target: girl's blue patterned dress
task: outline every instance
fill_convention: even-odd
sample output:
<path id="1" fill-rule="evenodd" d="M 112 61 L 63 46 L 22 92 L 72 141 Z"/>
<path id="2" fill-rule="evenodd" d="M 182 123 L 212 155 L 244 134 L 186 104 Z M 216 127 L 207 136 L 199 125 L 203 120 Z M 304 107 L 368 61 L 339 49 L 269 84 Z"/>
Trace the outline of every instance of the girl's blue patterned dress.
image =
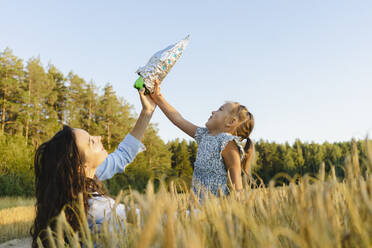
<path id="1" fill-rule="evenodd" d="M 198 150 L 195 162 L 191 188 L 198 196 L 202 198 L 210 192 L 216 196 L 219 196 L 219 189 L 221 189 L 223 194 L 225 195 L 229 194 L 228 179 L 227 171 L 221 153 L 229 142 L 233 140 L 237 145 L 240 151 L 241 159 L 243 159 L 244 154 L 244 150 L 239 137 L 226 133 L 222 133 L 212 136 L 209 133 L 209 129 L 198 127 L 194 137 L 198 146 Z"/>

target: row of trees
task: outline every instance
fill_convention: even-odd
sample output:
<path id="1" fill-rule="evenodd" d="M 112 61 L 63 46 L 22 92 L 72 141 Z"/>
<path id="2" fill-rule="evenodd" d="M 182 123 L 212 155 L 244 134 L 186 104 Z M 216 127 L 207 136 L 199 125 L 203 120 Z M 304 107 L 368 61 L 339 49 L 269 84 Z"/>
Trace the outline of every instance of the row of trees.
<path id="1" fill-rule="evenodd" d="M 2 151 L 0 155 L 0 195 L 33 195 L 33 158 L 35 150 L 41 143 L 51 138 L 65 124 L 87 130 L 91 134 L 102 136 L 104 145 L 109 152 L 113 151 L 135 123 L 136 116 L 131 105 L 122 98 L 117 96 L 111 85 L 107 84 L 101 89 L 92 81 L 87 81 L 71 71 L 66 76 L 52 64 L 42 65 L 39 58 L 32 58 L 25 62 L 14 55 L 10 49 L 6 48 L 0 55 L 0 147 Z M 128 166 L 125 173 L 117 175 L 106 183 L 111 193 L 115 194 L 121 189 L 130 187 L 140 191 L 144 189 L 149 179 L 153 179 L 157 183 L 161 179 L 167 182 L 174 180 L 182 182 L 189 186 L 192 176 L 197 149 L 196 143 L 177 139 L 166 144 L 159 138 L 155 124 L 149 126 L 143 142 L 148 149 L 139 155 L 132 164 Z M 316 173 L 320 164 L 324 161 L 328 169 L 332 166 L 336 167 L 337 175 L 342 178 L 344 160 L 351 150 L 352 144 L 348 142 L 329 144 L 302 143 L 298 139 L 293 145 L 287 144 L 278 144 L 262 141 L 256 142 L 257 159 L 252 171 L 266 183 L 278 172 L 285 172 L 290 175 L 310 173 Z M 361 140 L 354 144 L 362 165 L 366 156 Z"/>
<path id="2" fill-rule="evenodd" d="M 372 154 L 368 154 L 367 146 L 372 146 L 371 141 L 361 140 L 357 141 L 353 140 L 349 142 L 340 142 L 332 143 L 324 142 L 323 144 L 311 143 L 304 143 L 299 140 L 297 140 L 291 145 L 287 143 L 283 144 L 277 144 L 273 142 L 266 142 L 261 140 L 255 144 L 257 159 L 256 163 L 253 167 L 253 171 L 267 184 L 277 173 L 283 172 L 292 177 L 299 175 L 301 176 L 307 174 L 314 176 L 317 174 L 322 163 L 324 163 L 326 172 L 330 171 L 333 166 L 337 177 L 341 179 L 345 178 L 345 164 L 351 159 L 355 159 L 360 165 L 360 167 L 364 172 L 367 168 L 368 161 L 367 157 L 372 155 Z"/>
<path id="3" fill-rule="evenodd" d="M 88 82 L 72 72 L 65 76 L 51 63 L 44 69 L 39 58 L 30 58 L 25 65 L 22 60 L 13 55 L 11 50 L 7 48 L 0 54 L 0 68 L 1 134 L 19 135 L 23 136 L 26 144 L 38 147 L 41 143 L 52 135 L 60 128 L 62 123 L 66 123 L 72 126 L 77 126 L 85 129 L 89 132 L 103 134 L 105 135 L 107 145 L 109 150 L 119 142 L 122 136 L 132 125 L 135 117 L 131 112 L 131 106 L 121 98 L 117 97 L 111 85 L 107 83 L 99 96 L 99 90 L 93 81 Z"/>

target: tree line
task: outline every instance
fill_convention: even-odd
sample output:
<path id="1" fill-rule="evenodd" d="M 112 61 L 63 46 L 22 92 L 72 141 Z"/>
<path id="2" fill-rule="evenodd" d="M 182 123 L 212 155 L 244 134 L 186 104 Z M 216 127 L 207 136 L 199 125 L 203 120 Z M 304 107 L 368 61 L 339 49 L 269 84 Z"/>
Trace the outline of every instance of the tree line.
<path id="1" fill-rule="evenodd" d="M 42 65 L 40 58 L 34 57 L 24 61 L 13 54 L 12 49 L 6 48 L 0 53 L 0 145 L 2 152 L 0 156 L 0 195 L 25 195 L 32 196 L 34 191 L 33 180 L 33 158 L 36 148 L 41 144 L 51 138 L 65 124 L 87 130 L 90 134 L 102 136 L 103 143 L 108 152 L 112 152 L 134 125 L 137 116 L 130 104 L 121 97 L 117 96 L 111 84 L 107 83 L 102 89 L 97 86 L 94 81 L 87 81 L 71 71 L 66 76 L 54 65 L 50 63 L 46 66 Z M 291 176 L 309 174 L 316 174 L 321 163 L 324 162 L 327 170 L 335 168 L 337 176 L 342 179 L 344 175 L 344 161 L 353 151 L 359 155 L 358 159 L 362 167 L 367 156 L 364 147 L 364 141 L 360 141 L 318 144 L 314 143 L 304 143 L 297 139 L 293 144 L 279 144 L 260 140 L 255 143 L 256 151 L 256 159 L 252 169 L 253 176 L 267 184 L 278 172 L 285 172 Z M 125 173 L 120 174 L 107 181 L 106 185 L 111 194 L 116 194 L 119 190 L 131 188 L 140 191 L 144 190 L 148 181 L 152 179 L 156 185 L 162 180 L 168 183 L 172 181 L 178 182 L 188 188 L 191 182 L 193 167 L 197 151 L 196 142 L 177 139 L 166 143 L 159 137 L 157 128 L 154 123 L 147 129 L 143 142 L 147 149 L 136 158 L 133 163 L 128 166 Z"/>

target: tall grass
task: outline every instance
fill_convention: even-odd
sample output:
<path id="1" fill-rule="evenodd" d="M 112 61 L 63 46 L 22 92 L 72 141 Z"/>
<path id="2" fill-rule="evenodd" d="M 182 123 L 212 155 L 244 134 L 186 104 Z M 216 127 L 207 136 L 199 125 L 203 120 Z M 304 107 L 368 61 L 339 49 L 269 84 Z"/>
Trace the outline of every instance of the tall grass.
<path id="1" fill-rule="evenodd" d="M 16 197 L 0 197 L 0 210 L 8 208 L 23 206 L 29 206 L 34 205 L 35 201 L 35 199 L 34 198 Z"/>
<path id="2" fill-rule="evenodd" d="M 35 216 L 35 211 L 34 206 L 35 200 L 34 198 L 12 197 L 0 197 L 0 243 L 7 241 L 12 239 L 25 237 L 29 235 L 29 230 L 31 226 Z"/>
<path id="3" fill-rule="evenodd" d="M 88 227 L 84 215 L 80 233 L 73 233 L 69 227 L 63 213 L 59 218 L 55 234 L 48 229 L 50 244 L 54 247 L 63 247 L 67 245 L 73 247 L 94 247 L 94 244 L 99 244 L 103 247 L 222 247 L 365 247 L 372 247 L 372 149 L 367 147 L 368 155 L 367 166 L 363 173 L 360 168 L 355 150 L 346 162 L 346 177 L 341 183 L 337 180 L 333 168 L 327 175 L 322 165 L 317 177 L 307 176 L 291 181 L 289 185 L 280 187 L 274 187 L 275 182 L 266 187 L 261 185 L 257 186 L 238 195 L 234 192 L 228 197 L 206 199 L 201 206 L 192 194 L 177 194 L 174 186 L 170 185 L 170 190 L 163 185 L 156 194 L 151 183 L 144 194 L 130 192 L 124 196 L 120 194 L 116 200 L 128 206 L 126 220 L 116 219 L 109 223 L 105 222 L 101 228 L 101 232 L 91 232 Z M 137 216 L 135 212 L 136 207 L 141 210 L 141 215 Z M 64 234 L 70 244 L 65 244 Z M 124 229 L 118 222 L 124 222 Z"/>
<path id="4" fill-rule="evenodd" d="M 72 232 L 63 213 L 58 218 L 56 230 L 47 230 L 50 247 L 94 247 L 95 243 L 103 247 L 242 247 L 372 247 L 372 150 L 366 141 L 367 158 L 360 167 L 357 150 L 354 146 L 351 156 L 345 162 L 346 179 L 338 181 L 334 169 L 326 173 L 324 163 L 320 168 L 318 175 L 314 177 L 308 176 L 292 179 L 285 175 L 277 175 L 277 179 L 285 176 L 290 183 L 277 188 L 274 181 L 267 186 L 260 184 L 250 184 L 252 188 L 238 195 L 235 191 L 228 197 L 206 199 L 202 205 L 190 193 L 178 194 L 179 189 L 172 184 L 168 187 L 161 185 L 159 191 L 155 193 L 152 184 L 149 184 L 145 194 L 129 191 L 119 195 L 116 201 L 127 205 L 126 219 L 114 218 L 111 222 L 106 221 L 102 226 L 100 232 L 92 232 L 87 225 L 86 216 L 82 216 L 82 223 L 79 233 Z M 28 220 L 28 227 L 20 231 L 21 235 L 26 235 L 34 217 L 34 208 L 22 208 L 4 209 L 0 211 L 0 236 L 9 239 L 21 224 L 20 220 Z M 14 215 L 13 220 L 7 223 L 1 221 Z M 141 210 L 140 217 L 136 213 L 136 207 Z"/>
<path id="5" fill-rule="evenodd" d="M 17 238 L 21 238 L 25 237 L 29 235 L 29 231 L 32 225 L 33 221 L 35 217 L 35 210 L 34 206 L 21 206 L 19 207 L 9 208 L 0 210 L 0 243 L 13 239 Z"/>

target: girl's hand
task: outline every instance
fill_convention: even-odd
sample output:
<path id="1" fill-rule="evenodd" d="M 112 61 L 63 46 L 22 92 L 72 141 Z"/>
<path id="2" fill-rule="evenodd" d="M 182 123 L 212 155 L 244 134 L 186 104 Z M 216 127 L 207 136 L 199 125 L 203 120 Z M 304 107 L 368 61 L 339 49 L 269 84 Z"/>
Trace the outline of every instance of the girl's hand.
<path id="1" fill-rule="evenodd" d="M 142 106 L 142 111 L 146 112 L 147 113 L 152 114 L 154 111 L 157 105 L 156 104 L 153 100 L 149 95 L 145 95 L 145 89 L 142 89 L 139 93 Z"/>
<path id="2" fill-rule="evenodd" d="M 154 89 L 152 95 L 151 93 L 151 97 L 157 104 L 159 100 L 162 96 L 161 91 L 160 93 L 159 80 L 154 80 Z"/>

